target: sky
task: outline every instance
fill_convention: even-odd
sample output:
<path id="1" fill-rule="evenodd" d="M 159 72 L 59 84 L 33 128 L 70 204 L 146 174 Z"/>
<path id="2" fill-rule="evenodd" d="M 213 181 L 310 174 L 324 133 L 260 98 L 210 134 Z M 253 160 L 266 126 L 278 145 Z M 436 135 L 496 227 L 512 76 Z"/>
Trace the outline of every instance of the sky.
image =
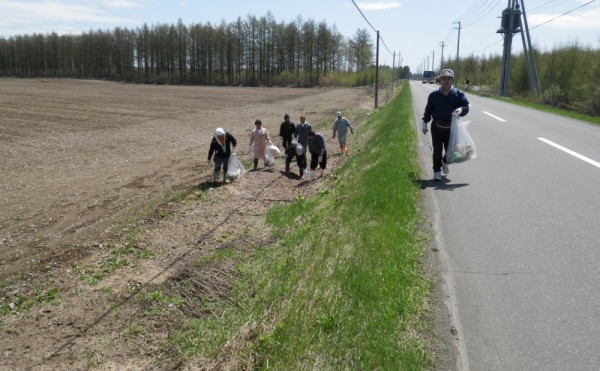
<path id="1" fill-rule="evenodd" d="M 323 21 L 347 38 L 352 38 L 358 29 L 366 29 L 372 36 L 372 41 L 376 43 L 376 31 L 380 31 L 379 60 L 381 65 L 408 66 L 413 72 L 434 67 L 439 70 L 442 54 L 444 59 L 471 56 L 503 55 L 503 36 L 496 32 L 500 27 L 500 16 L 511 0 L 398 0 L 394 1 L 374 0 L 136 0 L 0 0 L 0 37 L 8 38 L 12 36 L 30 34 L 77 34 L 94 30 L 112 30 L 117 27 L 135 29 L 145 24 L 176 24 L 180 18 L 185 25 L 230 23 L 250 15 L 261 17 L 271 13 L 276 22 L 293 23 L 300 17 L 305 21 L 311 19 L 318 23 Z M 533 47 L 543 51 L 574 44 L 600 50 L 600 0 L 523 0 Z M 513 41 L 513 53 L 519 53 L 523 44 L 520 34 L 515 34 Z"/>

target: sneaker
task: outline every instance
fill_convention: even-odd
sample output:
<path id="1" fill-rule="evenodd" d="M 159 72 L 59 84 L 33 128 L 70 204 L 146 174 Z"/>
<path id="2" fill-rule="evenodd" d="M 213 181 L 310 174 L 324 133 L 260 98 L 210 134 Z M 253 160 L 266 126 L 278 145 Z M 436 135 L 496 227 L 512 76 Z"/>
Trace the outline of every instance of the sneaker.
<path id="1" fill-rule="evenodd" d="M 447 164 L 444 162 L 442 162 L 442 171 L 444 174 L 448 174 L 449 173 L 449 169 Z"/>
<path id="2" fill-rule="evenodd" d="M 440 181 L 442 178 L 441 172 L 437 171 L 439 172 L 435 172 L 434 175 L 434 180 L 436 181 Z"/>

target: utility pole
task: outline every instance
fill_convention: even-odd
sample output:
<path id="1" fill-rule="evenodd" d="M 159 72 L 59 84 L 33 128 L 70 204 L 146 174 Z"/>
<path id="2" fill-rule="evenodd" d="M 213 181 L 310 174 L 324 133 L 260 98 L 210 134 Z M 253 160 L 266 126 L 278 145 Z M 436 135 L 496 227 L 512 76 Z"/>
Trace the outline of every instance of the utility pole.
<path id="1" fill-rule="evenodd" d="M 503 59 L 499 94 L 502 96 L 507 96 L 508 86 L 509 72 L 513 33 L 517 32 L 520 27 L 519 22 L 520 10 L 518 15 L 514 9 L 516 0 L 508 0 L 507 8 L 502 12 L 501 27 L 497 32 L 503 34 L 504 39 L 503 52 Z"/>
<path id="2" fill-rule="evenodd" d="M 377 109 L 378 107 L 378 87 L 379 67 L 379 41 L 380 39 L 379 30 L 377 30 L 376 35 L 377 35 L 376 54 L 376 60 L 375 81 L 375 99 L 374 108 Z"/>
<path id="3" fill-rule="evenodd" d="M 442 41 L 441 43 L 440 41 L 441 49 L 441 55 L 440 70 L 442 70 L 444 66 L 443 65 L 443 59 L 445 43 Z"/>
<path id="4" fill-rule="evenodd" d="M 524 28 L 521 32 L 524 51 L 529 78 L 531 92 L 532 91 L 535 95 L 539 96 L 541 95 L 541 91 L 537 69 L 535 61 L 535 57 L 531 46 L 531 42 L 528 25 L 525 8 L 524 0 L 520 0 Z"/>
<path id="5" fill-rule="evenodd" d="M 435 71 L 435 52 L 434 50 L 430 51 L 432 52 L 432 69 L 430 70 Z"/>
<path id="6" fill-rule="evenodd" d="M 457 22 L 453 22 L 454 24 L 458 24 L 458 36 L 457 49 L 456 58 L 458 64 L 459 58 L 459 54 L 460 40 L 461 22 L 459 21 Z"/>
<path id="7" fill-rule="evenodd" d="M 538 96 L 542 93 L 539 84 L 539 80 L 533 52 L 531 49 L 531 44 L 526 17 L 524 10 L 524 0 L 508 0 L 507 8 L 502 12 L 501 27 L 497 32 L 503 34 L 504 42 L 502 71 L 499 94 L 502 96 L 508 96 L 508 87 L 513 33 L 520 32 L 522 37 L 525 60 L 526 64 L 531 92 Z M 521 17 L 523 17 L 525 32 L 522 27 L 521 21 Z M 523 12 L 520 11 L 523 7 Z"/>

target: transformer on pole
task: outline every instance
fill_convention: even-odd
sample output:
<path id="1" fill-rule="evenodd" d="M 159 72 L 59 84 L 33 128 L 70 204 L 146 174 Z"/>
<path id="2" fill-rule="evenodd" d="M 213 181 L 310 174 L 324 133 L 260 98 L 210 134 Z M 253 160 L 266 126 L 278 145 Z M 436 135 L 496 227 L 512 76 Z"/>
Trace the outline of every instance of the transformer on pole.
<path id="1" fill-rule="evenodd" d="M 531 91 L 536 95 L 540 94 L 539 80 L 533 52 L 531 49 L 531 45 L 525 12 L 524 11 L 524 0 L 520 0 L 521 6 L 519 4 L 519 0 L 508 0 L 508 7 L 502 12 L 501 23 L 501 28 L 496 32 L 503 34 L 504 39 L 503 60 L 499 94 L 506 97 L 508 93 L 508 86 L 513 33 L 521 32 L 522 36 L 524 53 Z M 524 19 L 525 31 L 527 35 L 527 43 L 521 22 L 521 17 Z M 523 7 L 523 12 L 520 11 Z"/>

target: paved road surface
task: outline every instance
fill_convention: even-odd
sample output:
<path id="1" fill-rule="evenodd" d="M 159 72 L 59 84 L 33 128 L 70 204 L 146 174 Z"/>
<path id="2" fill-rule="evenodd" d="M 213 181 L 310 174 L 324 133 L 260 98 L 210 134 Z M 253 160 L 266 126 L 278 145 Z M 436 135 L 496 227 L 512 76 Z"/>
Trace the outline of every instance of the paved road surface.
<path id="1" fill-rule="evenodd" d="M 445 259 L 448 283 L 462 351 L 458 368 L 476 370 L 600 370 L 600 127 L 486 98 L 468 94 L 471 105 L 469 131 L 477 145 L 478 157 L 463 164 L 450 165 L 450 173 L 443 182 L 423 181 L 424 187 L 432 201 L 434 226 L 441 257 Z M 417 127 L 421 142 L 424 180 L 432 179 L 430 133 L 425 136 L 420 132 L 420 123 L 427 96 L 435 86 L 414 81 L 411 85 Z"/>

